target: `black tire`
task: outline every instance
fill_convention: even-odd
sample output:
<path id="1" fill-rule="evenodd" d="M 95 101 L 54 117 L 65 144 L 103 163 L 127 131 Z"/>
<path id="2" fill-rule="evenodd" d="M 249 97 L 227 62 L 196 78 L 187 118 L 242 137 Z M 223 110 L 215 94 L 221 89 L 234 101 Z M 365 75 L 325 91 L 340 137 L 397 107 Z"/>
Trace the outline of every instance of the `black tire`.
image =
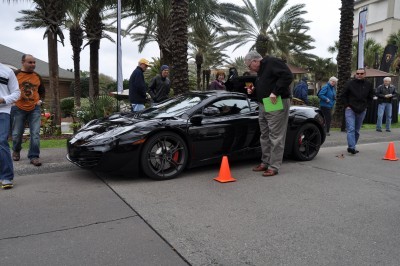
<path id="1" fill-rule="evenodd" d="M 303 125 L 297 130 L 293 144 L 293 154 L 296 159 L 302 161 L 309 161 L 313 159 L 318 153 L 321 145 L 322 139 L 321 133 L 318 127 L 312 123 L 308 123 Z"/>
<path id="2" fill-rule="evenodd" d="M 149 177 L 156 180 L 165 180 L 174 178 L 180 174 L 185 169 L 188 159 L 188 149 L 184 140 L 178 135 L 172 132 L 162 132 L 153 136 L 148 140 L 146 142 L 143 148 L 141 156 L 141 166 L 144 173 Z"/>

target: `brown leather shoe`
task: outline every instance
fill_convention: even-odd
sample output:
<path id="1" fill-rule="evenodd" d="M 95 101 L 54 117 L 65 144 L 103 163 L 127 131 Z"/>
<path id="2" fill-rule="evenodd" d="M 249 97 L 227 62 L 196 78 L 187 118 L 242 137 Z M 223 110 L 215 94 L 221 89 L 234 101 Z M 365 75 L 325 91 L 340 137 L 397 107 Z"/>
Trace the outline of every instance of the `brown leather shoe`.
<path id="1" fill-rule="evenodd" d="M 278 174 L 278 172 L 271 169 L 266 170 L 262 175 L 265 176 L 273 176 Z"/>
<path id="2" fill-rule="evenodd" d="M 35 166 L 41 166 L 42 164 L 39 159 L 40 158 L 34 158 L 32 159 L 31 159 L 30 163 L 34 165 Z"/>
<path id="3" fill-rule="evenodd" d="M 19 161 L 20 159 L 20 152 L 13 151 L 12 158 L 14 161 Z"/>
<path id="4" fill-rule="evenodd" d="M 262 164 L 261 164 L 257 166 L 252 169 L 252 170 L 257 172 L 261 171 L 265 171 L 269 168 L 267 167 L 266 167 Z"/>

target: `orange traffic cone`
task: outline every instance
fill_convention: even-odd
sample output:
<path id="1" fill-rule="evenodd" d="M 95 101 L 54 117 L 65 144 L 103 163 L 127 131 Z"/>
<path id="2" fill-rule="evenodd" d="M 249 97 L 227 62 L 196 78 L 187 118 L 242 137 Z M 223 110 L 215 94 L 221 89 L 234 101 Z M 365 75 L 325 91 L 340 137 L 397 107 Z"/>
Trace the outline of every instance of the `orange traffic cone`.
<path id="1" fill-rule="evenodd" d="M 213 179 L 215 180 L 222 183 L 237 181 L 231 175 L 229 165 L 227 156 L 223 156 L 220 169 L 219 176 Z"/>
<path id="2" fill-rule="evenodd" d="M 397 158 L 395 152 L 394 143 L 392 142 L 390 142 L 388 146 L 388 147 L 385 157 L 382 159 L 387 160 L 396 161 L 400 158 Z"/>

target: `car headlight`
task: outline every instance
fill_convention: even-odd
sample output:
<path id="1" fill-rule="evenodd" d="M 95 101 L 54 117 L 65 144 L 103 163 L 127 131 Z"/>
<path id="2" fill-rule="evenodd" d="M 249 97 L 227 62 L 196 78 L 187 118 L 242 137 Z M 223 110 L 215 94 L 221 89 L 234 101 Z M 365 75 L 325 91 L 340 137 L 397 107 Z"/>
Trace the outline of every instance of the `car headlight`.
<path id="1" fill-rule="evenodd" d="M 96 145 L 102 145 L 106 144 L 111 143 L 117 139 L 122 135 L 134 129 L 136 125 L 129 125 L 131 126 L 127 126 L 117 127 L 100 134 L 91 137 L 88 143 L 86 143 L 87 146 Z"/>

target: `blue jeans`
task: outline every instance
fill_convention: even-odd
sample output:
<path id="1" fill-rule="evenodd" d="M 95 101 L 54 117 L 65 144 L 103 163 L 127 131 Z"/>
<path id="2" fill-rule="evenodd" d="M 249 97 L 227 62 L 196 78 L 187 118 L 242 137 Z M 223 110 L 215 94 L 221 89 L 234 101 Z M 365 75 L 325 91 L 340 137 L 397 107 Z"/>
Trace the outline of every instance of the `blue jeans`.
<path id="1" fill-rule="evenodd" d="M 345 111 L 346 124 L 347 132 L 347 136 L 348 148 L 355 149 L 360 135 L 360 130 L 364 119 L 366 114 L 366 110 L 365 110 L 361 113 L 356 113 L 350 108 L 346 108 Z"/>
<path id="2" fill-rule="evenodd" d="M 145 109 L 145 105 L 143 104 L 137 104 L 131 103 L 131 111 L 134 112 L 143 111 L 141 110 Z"/>
<path id="3" fill-rule="evenodd" d="M 380 103 L 378 106 L 378 115 L 376 129 L 381 129 L 382 127 L 382 123 L 383 115 L 385 112 L 386 116 L 386 120 L 385 122 L 386 126 L 386 130 L 390 130 L 392 115 L 392 103 Z"/>
<path id="4" fill-rule="evenodd" d="M 8 142 L 8 138 L 10 126 L 10 114 L 6 113 L 0 113 L 0 180 L 13 180 L 14 176 L 13 164 L 12 161 L 10 152 L 10 148 Z"/>
<path id="5" fill-rule="evenodd" d="M 13 119 L 12 124 L 12 133 L 13 147 L 13 151 L 19 152 L 23 148 L 21 147 L 24 130 L 25 121 L 28 121 L 29 125 L 30 133 L 30 143 L 28 155 L 28 159 L 39 158 L 40 150 L 40 130 L 41 116 L 40 107 L 38 104 L 33 111 L 25 111 L 20 109 L 16 106 L 12 106 L 11 110 Z"/>

